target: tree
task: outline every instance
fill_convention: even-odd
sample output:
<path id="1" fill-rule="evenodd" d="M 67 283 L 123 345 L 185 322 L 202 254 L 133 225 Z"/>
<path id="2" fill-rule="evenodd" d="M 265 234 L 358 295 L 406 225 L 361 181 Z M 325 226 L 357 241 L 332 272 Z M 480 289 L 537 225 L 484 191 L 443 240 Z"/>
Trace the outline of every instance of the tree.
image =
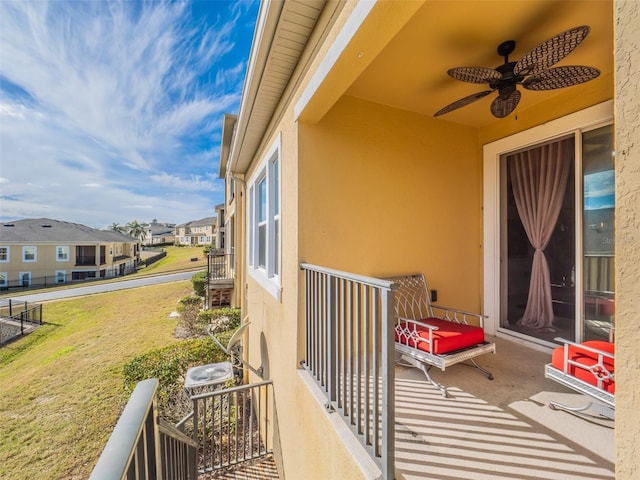
<path id="1" fill-rule="evenodd" d="M 133 221 L 126 224 L 126 230 L 127 234 L 142 241 L 146 238 L 146 225 L 140 223 L 136 220 Z"/>
<path id="2" fill-rule="evenodd" d="M 126 228 L 123 226 L 115 222 L 109 227 L 109 230 L 113 230 L 112 231 L 121 233 L 125 233 Z"/>

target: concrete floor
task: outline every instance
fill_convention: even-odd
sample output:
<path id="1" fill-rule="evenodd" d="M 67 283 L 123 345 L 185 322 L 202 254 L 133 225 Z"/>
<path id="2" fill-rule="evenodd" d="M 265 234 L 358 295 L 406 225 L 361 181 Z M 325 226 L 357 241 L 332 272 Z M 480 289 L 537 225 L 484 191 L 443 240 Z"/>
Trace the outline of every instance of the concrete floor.
<path id="1" fill-rule="evenodd" d="M 268 456 L 252 462 L 248 462 L 237 467 L 213 473 L 199 475 L 197 480 L 279 480 L 278 472 L 272 454 Z"/>
<path id="2" fill-rule="evenodd" d="M 527 479 L 592 479 L 614 479 L 614 421 L 549 409 L 547 402 L 551 399 L 575 406 L 586 404 L 587 398 L 544 378 L 544 364 L 549 362 L 550 355 L 504 339 L 492 338 L 496 342 L 497 354 L 480 357 L 478 363 L 492 371 L 495 380 L 490 381 L 478 370 L 458 364 L 444 372 L 432 370 L 432 377 L 448 387 L 451 398 L 443 398 L 439 390 L 426 381 L 423 373 L 416 368 L 396 368 L 396 479 L 418 479 Z"/>

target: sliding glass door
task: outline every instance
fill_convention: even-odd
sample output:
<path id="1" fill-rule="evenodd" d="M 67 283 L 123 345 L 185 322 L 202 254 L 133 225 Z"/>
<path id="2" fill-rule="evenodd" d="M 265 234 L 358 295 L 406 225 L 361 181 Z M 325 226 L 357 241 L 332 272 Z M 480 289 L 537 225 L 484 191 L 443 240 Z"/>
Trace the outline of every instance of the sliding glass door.
<path id="1" fill-rule="evenodd" d="M 582 134 L 582 142 L 583 226 L 582 230 L 583 246 L 582 258 L 583 268 L 583 340 L 608 339 L 614 324 L 615 306 L 614 293 L 615 289 L 614 282 L 615 239 L 614 234 L 615 208 L 615 192 L 613 126 L 609 125 Z"/>
<path id="2" fill-rule="evenodd" d="M 557 336 L 576 341 L 605 337 L 613 324 L 614 308 L 614 243 L 613 231 L 614 212 L 613 127 L 609 125 L 586 131 L 576 131 L 563 137 L 541 142 L 500 155 L 499 163 L 500 185 L 500 265 L 499 269 L 500 311 L 498 330 L 551 346 Z"/>

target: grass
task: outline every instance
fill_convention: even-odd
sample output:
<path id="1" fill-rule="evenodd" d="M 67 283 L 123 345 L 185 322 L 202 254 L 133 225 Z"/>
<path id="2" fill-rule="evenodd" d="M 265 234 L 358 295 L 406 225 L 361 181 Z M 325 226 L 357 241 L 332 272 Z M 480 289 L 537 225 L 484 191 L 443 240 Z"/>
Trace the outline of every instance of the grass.
<path id="1" fill-rule="evenodd" d="M 207 258 L 203 251 L 203 247 L 185 247 L 169 246 L 162 248 L 167 252 L 167 256 L 148 266 L 139 269 L 135 275 L 144 275 L 164 273 L 179 270 L 183 270 L 197 268 L 206 269 L 207 265 Z M 197 261 L 191 261 L 191 258 L 197 258 Z"/>
<path id="2" fill-rule="evenodd" d="M 127 400 L 123 392 L 122 366 L 136 356 L 178 341 L 172 336 L 177 322 L 167 316 L 177 308 L 177 300 L 190 293 L 192 286 L 190 280 L 43 304 L 43 315 L 46 324 L 29 335 L 0 349 L 0 478 L 23 479 L 43 478 L 52 479 L 83 479 L 88 478 Z"/>

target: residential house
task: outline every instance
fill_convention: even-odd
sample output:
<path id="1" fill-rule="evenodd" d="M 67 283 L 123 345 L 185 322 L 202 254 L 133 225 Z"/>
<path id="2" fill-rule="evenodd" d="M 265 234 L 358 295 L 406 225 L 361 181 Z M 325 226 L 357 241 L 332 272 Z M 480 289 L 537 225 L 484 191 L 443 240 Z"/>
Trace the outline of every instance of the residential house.
<path id="1" fill-rule="evenodd" d="M 225 115 L 219 175 L 226 179 L 226 231 L 236 255 L 237 299 L 250 323 L 245 351 L 249 364 L 263 366 L 264 377 L 273 381 L 278 414 L 275 421 L 277 462 L 285 478 L 378 478 L 357 459 L 362 448 L 323 405 L 334 398 L 316 386 L 334 373 L 335 364 L 315 377 L 311 371 L 314 326 L 306 320 L 317 274 L 347 272 L 340 279 L 381 278 L 403 273 L 425 272 L 441 303 L 487 314 L 484 333 L 510 341 L 524 356 L 532 349 L 550 352 L 559 333 L 577 341 L 597 337 L 616 322 L 616 479 L 635 479 L 640 474 L 639 447 L 640 368 L 638 364 L 640 276 L 640 177 L 639 56 L 640 13 L 637 1 L 416 1 L 412 2 L 291 0 L 262 2 L 238 116 Z M 497 119 L 489 109 L 497 95 L 489 81 L 467 84 L 447 76 L 448 69 L 467 66 L 494 67 L 520 58 L 546 40 L 582 24 L 590 26 L 589 36 L 558 65 L 585 65 L 600 69 L 598 78 L 566 88 L 538 92 L 518 86 L 523 96 L 513 113 Z M 520 152 L 536 154 L 552 143 L 564 152 L 558 218 L 547 245 L 531 246 L 521 225 L 514 192 Z M 545 252 L 556 315 L 540 329 L 520 325 L 534 252 Z M 495 47 L 512 38 L 517 44 L 508 59 L 498 54 Z M 465 106 L 434 118 L 435 112 L 460 98 Z M 335 347 L 329 336 L 316 350 L 322 356 Z M 376 365 L 386 370 L 393 356 L 387 351 Z M 394 466 L 382 461 L 380 468 L 388 479 Z M 388 444 L 371 447 L 384 457 Z M 340 297 L 339 290 L 327 289 L 323 295 Z"/>
<path id="2" fill-rule="evenodd" d="M 174 224 L 153 222 L 147 225 L 146 224 L 145 235 L 143 242 L 144 246 L 152 246 L 170 244 L 174 244 L 174 230 L 175 226 Z"/>
<path id="3" fill-rule="evenodd" d="M 207 217 L 202 219 L 180 224 L 174 227 L 174 244 L 180 246 L 210 246 L 215 245 L 217 222 L 217 217 Z"/>
<path id="4" fill-rule="evenodd" d="M 74 223 L 44 218 L 26 219 L 0 224 L 0 287 L 6 288 L 18 286 L 45 285 L 61 284 L 78 280 L 114 277 L 133 272 L 139 259 L 139 245 L 138 240 L 124 234 L 108 230 L 101 230 Z"/>

